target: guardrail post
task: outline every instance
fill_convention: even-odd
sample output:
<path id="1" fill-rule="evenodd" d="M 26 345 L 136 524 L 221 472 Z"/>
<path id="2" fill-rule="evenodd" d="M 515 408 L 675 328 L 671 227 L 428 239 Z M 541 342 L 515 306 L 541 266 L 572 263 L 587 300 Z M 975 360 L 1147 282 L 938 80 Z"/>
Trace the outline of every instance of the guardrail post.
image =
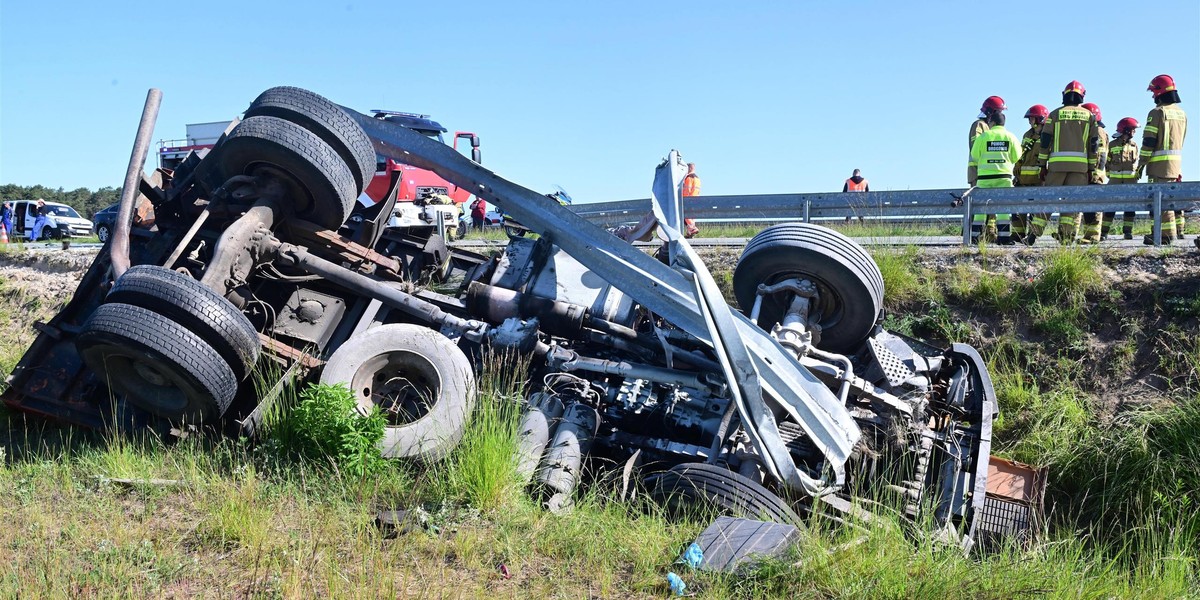
<path id="1" fill-rule="evenodd" d="M 810 217 L 811 199 L 805 198 L 804 202 L 803 211 L 803 223 L 810 223 Z"/>
<path id="2" fill-rule="evenodd" d="M 971 194 L 968 192 L 963 194 L 962 198 L 963 214 L 963 246 L 971 246 L 971 228 L 973 215 L 972 214 L 972 207 Z"/>
<path id="3" fill-rule="evenodd" d="M 1162 194 L 1161 190 L 1156 190 L 1153 195 L 1152 208 L 1152 231 L 1153 245 L 1157 247 L 1161 246 L 1162 224 Z"/>

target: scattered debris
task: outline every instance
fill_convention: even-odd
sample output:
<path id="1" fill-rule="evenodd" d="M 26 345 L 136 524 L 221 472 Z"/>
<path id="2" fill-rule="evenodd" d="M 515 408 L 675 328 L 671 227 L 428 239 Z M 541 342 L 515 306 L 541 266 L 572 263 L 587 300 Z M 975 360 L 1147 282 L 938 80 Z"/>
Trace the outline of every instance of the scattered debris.
<path id="1" fill-rule="evenodd" d="M 673 572 L 668 572 L 666 577 L 670 590 L 677 596 L 684 596 L 687 586 L 677 574 Z"/>
<path id="2" fill-rule="evenodd" d="M 703 570 L 733 573 L 741 566 L 765 557 L 778 558 L 801 539 L 801 533 L 797 526 L 742 518 L 719 517 L 691 544 L 700 550 L 696 567 Z"/>
<path id="3" fill-rule="evenodd" d="M 101 476 L 96 476 L 95 479 L 101 483 L 109 483 L 126 487 L 156 487 L 160 488 L 177 487 L 184 487 L 188 485 L 187 482 L 181 480 L 149 478 L 148 479 L 138 478 L 112 478 Z"/>

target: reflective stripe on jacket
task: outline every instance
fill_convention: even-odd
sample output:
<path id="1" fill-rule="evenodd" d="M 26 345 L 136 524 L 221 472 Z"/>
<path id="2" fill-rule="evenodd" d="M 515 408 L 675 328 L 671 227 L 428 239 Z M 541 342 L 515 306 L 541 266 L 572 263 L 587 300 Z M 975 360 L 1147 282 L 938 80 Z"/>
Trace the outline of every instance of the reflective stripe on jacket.
<path id="1" fill-rule="evenodd" d="M 1107 163 L 1107 174 L 1109 178 L 1109 183 L 1116 184 L 1135 183 L 1137 179 L 1137 168 L 1139 153 L 1138 145 L 1133 141 L 1131 136 L 1120 135 L 1113 139 L 1109 147 Z"/>
<path id="2" fill-rule="evenodd" d="M 1108 177 L 1106 172 L 1108 155 L 1109 141 L 1109 135 L 1103 127 L 1097 126 L 1097 162 L 1093 176 L 1092 183 L 1107 183 Z"/>
<path id="3" fill-rule="evenodd" d="M 701 182 L 699 176 L 693 173 L 686 175 L 682 183 L 681 190 L 681 196 L 684 197 L 698 196 L 701 189 Z"/>
<path id="4" fill-rule="evenodd" d="M 1017 183 L 1023 186 L 1036 186 L 1040 184 L 1040 174 L 1041 170 L 1038 166 L 1037 161 L 1038 154 L 1036 148 L 1040 136 L 1041 126 L 1033 126 L 1023 135 L 1021 145 L 1021 156 L 1016 166 L 1015 174 Z"/>
<path id="5" fill-rule="evenodd" d="M 1044 123 L 1041 134 L 1038 162 L 1039 166 L 1044 166 L 1048 172 L 1068 172 L 1089 173 L 1097 167 L 1098 127 L 1094 115 L 1088 110 L 1078 106 L 1062 106 L 1051 112 Z"/>
<path id="6" fill-rule="evenodd" d="M 977 187 L 1010 187 L 1015 164 L 1019 161 L 1021 154 L 1019 140 L 1002 126 L 996 125 L 976 138 L 971 151 L 971 158 L 977 166 Z"/>
<path id="7" fill-rule="evenodd" d="M 980 118 L 973 123 L 969 132 L 968 151 L 968 170 L 967 179 L 968 185 L 976 185 L 976 174 L 977 166 L 970 157 L 970 151 L 973 146 L 975 140 L 978 136 L 987 131 L 989 127 L 984 119 Z"/>
<path id="8" fill-rule="evenodd" d="M 1187 121 L 1184 111 L 1175 104 L 1166 104 L 1151 110 L 1147 118 L 1147 123 L 1143 131 L 1143 142 L 1140 154 L 1141 165 L 1145 170 L 1146 175 L 1151 178 L 1170 179 L 1177 178 L 1182 172 L 1182 149 L 1186 132 Z"/>

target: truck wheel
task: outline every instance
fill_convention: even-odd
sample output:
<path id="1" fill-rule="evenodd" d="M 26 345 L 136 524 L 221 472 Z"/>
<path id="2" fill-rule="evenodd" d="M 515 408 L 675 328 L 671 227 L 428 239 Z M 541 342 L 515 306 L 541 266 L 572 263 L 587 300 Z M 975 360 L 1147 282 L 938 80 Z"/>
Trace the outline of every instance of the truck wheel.
<path id="1" fill-rule="evenodd" d="M 167 317 L 196 334 L 216 350 L 232 368 L 238 380 L 244 379 L 256 364 L 261 347 L 256 330 L 243 313 L 226 299 L 191 277 L 167 268 L 153 265 L 138 265 L 127 270 L 116 282 L 106 298 L 106 302 L 126 304 L 146 309 Z"/>
<path id="2" fill-rule="evenodd" d="M 733 274 L 733 287 L 736 298 L 743 312 L 749 315 L 755 302 L 758 284 L 773 284 L 790 278 L 805 278 L 816 284 L 819 296 L 809 315 L 819 315 L 818 321 L 822 329 L 820 349 L 836 352 L 853 351 L 868 336 L 879 316 L 883 300 L 883 280 L 877 265 L 861 246 L 839 233 L 823 227 L 802 223 L 783 223 L 763 230 L 746 245 Z M 763 301 L 758 321 L 759 326 L 768 330 L 780 320 L 787 307 L 780 297 L 766 296 Z"/>
<path id="3" fill-rule="evenodd" d="M 804 527 L 801 518 L 783 499 L 756 482 L 726 468 L 704 463 L 683 463 L 647 478 L 646 482 L 650 490 L 650 497 L 672 513 L 691 513 L 706 517 L 721 515 L 769 521 Z"/>
<path id="4" fill-rule="evenodd" d="M 358 123 L 340 107 L 323 97 L 305 89 L 288 86 L 282 86 L 269 89 L 260 94 L 245 112 L 245 117 L 260 116 L 276 117 L 297 124 L 313 133 L 332 147 L 349 167 L 357 185 L 357 190 L 360 194 L 374 176 L 376 169 L 376 154 L 370 139 Z"/>
<path id="5" fill-rule="evenodd" d="M 474 406 L 476 393 L 474 372 L 464 353 L 449 339 L 432 329 L 412 324 L 389 324 L 372 328 L 349 339 L 329 358 L 320 377 L 321 383 L 346 384 L 355 394 L 360 410 L 366 411 L 377 405 L 389 421 L 380 445 L 382 455 L 391 458 L 435 459 L 444 456 L 459 443 Z"/>
<path id="6" fill-rule="evenodd" d="M 273 167 L 289 175 L 283 179 L 295 216 L 334 230 L 343 223 L 349 215 L 358 196 L 354 177 L 350 168 L 332 148 L 313 133 L 292 122 L 270 116 L 256 116 L 245 119 L 231 131 L 222 144 L 205 160 L 215 160 L 222 180 L 238 175 L 251 174 L 260 167 Z"/>
<path id="7" fill-rule="evenodd" d="M 111 236 L 111 228 L 107 225 L 103 224 L 96 227 L 96 234 L 98 238 L 101 243 L 107 243 L 107 242 Z"/>
<path id="8" fill-rule="evenodd" d="M 146 309 L 130 305 L 110 303 L 99 306 L 83 327 L 76 340 L 76 346 L 86 364 L 112 389 L 124 395 L 126 399 L 150 413 L 173 420 L 197 423 L 219 417 L 227 410 L 237 391 L 237 381 L 230 366 L 209 344 L 183 326 L 164 316 Z"/>

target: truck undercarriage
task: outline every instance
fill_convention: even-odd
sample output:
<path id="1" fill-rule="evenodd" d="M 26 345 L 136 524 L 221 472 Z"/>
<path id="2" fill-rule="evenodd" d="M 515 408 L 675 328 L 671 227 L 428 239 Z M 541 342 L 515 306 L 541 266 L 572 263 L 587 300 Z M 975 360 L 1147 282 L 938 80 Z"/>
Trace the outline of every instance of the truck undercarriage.
<path id="1" fill-rule="evenodd" d="M 930 526 L 937 537 L 968 549 L 986 526 L 985 505 L 992 421 L 998 411 L 986 366 L 974 348 L 960 344 L 941 349 L 882 329 L 883 279 L 871 257 L 853 241 L 828 229 L 796 222 L 770 227 L 748 242 L 732 280 L 740 311 L 727 305 L 711 275 L 682 236 L 679 190 L 685 167 L 675 151 L 656 169 L 652 203 L 665 249 L 654 257 L 580 218 L 551 198 L 506 181 L 447 147 L 396 124 L 357 113 L 304 90 L 287 88 L 287 103 L 256 106 L 205 155 L 191 154 L 172 171 L 160 170 L 137 189 L 156 209 L 157 233 L 133 243 L 120 230 L 98 255 L 69 304 L 46 325 L 16 368 L 2 397 L 9 406 L 87 427 L 213 424 L 253 433 L 271 396 L 255 386 L 253 373 L 269 362 L 298 380 L 346 383 L 364 408 L 378 405 L 390 421 L 381 451 L 389 457 L 435 459 L 453 450 L 472 414 L 480 347 L 532 355 L 517 465 L 535 493 L 551 510 L 569 506 L 598 459 L 641 474 L 651 496 L 670 506 L 705 503 L 733 514 L 797 523 L 805 511 L 853 515 L 881 501 Z M 396 191 L 368 211 L 356 206 L 376 155 L 424 168 L 498 206 L 538 236 L 513 237 L 500 255 L 488 257 L 453 248 L 432 228 L 388 228 Z"/>

